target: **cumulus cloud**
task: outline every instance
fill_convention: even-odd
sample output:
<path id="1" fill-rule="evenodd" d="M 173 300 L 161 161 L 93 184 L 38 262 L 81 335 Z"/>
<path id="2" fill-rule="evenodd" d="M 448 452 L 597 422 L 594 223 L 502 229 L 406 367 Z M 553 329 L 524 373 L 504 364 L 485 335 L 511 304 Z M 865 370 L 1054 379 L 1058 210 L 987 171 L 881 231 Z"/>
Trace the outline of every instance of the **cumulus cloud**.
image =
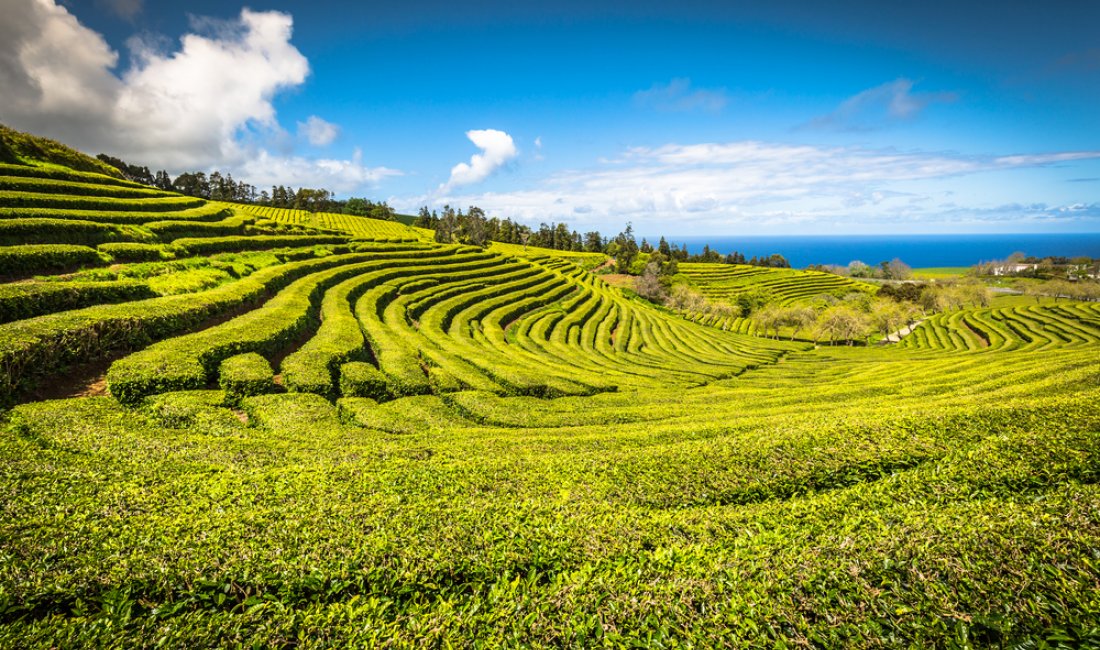
<path id="1" fill-rule="evenodd" d="M 941 187 L 948 180 L 976 174 L 1064 164 L 1071 160 L 1100 159 L 1100 151 L 998 156 L 971 156 L 934 152 L 905 152 L 888 149 L 806 146 L 744 141 L 727 143 L 671 144 L 654 148 L 634 148 L 595 168 L 557 173 L 533 188 L 501 193 L 440 195 L 436 200 L 454 205 L 476 204 L 492 212 L 534 222 L 566 219 L 577 228 L 599 227 L 633 221 L 637 229 L 664 229 L 670 221 L 697 232 L 734 226 L 750 229 L 765 225 L 772 230 L 785 224 L 801 227 L 825 223 L 881 223 L 892 220 L 909 223 L 935 219 L 945 211 L 928 203 L 928 186 Z M 1090 211 L 1060 212 L 1051 208 L 1042 214 L 1078 219 L 1095 218 Z M 975 203 L 969 213 L 985 218 L 994 213 L 977 210 Z"/>
<path id="2" fill-rule="evenodd" d="M 718 112 L 726 106 L 728 99 L 724 89 L 693 88 L 690 78 L 675 78 L 666 84 L 655 84 L 649 89 L 636 92 L 633 97 L 636 104 L 662 111 L 673 112 L 685 112 L 699 110 L 711 112 Z"/>
<path id="3" fill-rule="evenodd" d="M 481 149 L 482 153 L 473 155 L 468 163 L 459 163 L 452 168 L 449 180 L 440 187 L 440 191 L 448 191 L 456 187 L 481 182 L 518 155 L 518 151 L 511 136 L 505 132 L 493 129 L 467 131 L 466 135 L 474 145 Z"/>
<path id="4" fill-rule="evenodd" d="M 293 19 L 285 13 L 244 10 L 231 21 L 196 20 L 175 49 L 166 49 L 161 42 L 134 38 L 129 41 L 132 64 L 126 71 L 115 71 L 119 57 L 99 34 L 87 28 L 55 0 L 6 0 L 11 6 L 0 26 L 0 86 L 6 90 L 0 106 L 0 119 L 11 126 L 53 137 L 89 152 L 105 152 L 138 163 L 175 172 L 215 167 L 235 171 L 256 167 L 258 159 L 275 165 L 278 159 L 268 153 L 263 142 L 285 139 L 272 102 L 276 93 L 302 84 L 309 73 L 309 63 L 291 42 Z M 323 141 L 334 126 L 322 121 L 312 124 L 309 139 Z M 383 173 L 346 160 L 345 165 L 359 165 L 354 174 L 366 179 Z"/>
<path id="5" fill-rule="evenodd" d="M 329 145 L 335 140 L 339 133 L 339 127 L 316 116 L 311 116 L 304 122 L 298 122 L 298 131 L 300 135 L 306 138 L 311 145 L 320 147 Z"/>
<path id="6" fill-rule="evenodd" d="M 934 103 L 949 103 L 957 100 L 957 94 L 945 92 L 913 92 L 914 81 L 904 78 L 898 79 L 863 91 L 844 101 L 831 113 L 816 118 L 802 126 L 805 128 L 856 131 L 878 128 L 893 122 L 915 119 L 925 108 Z"/>

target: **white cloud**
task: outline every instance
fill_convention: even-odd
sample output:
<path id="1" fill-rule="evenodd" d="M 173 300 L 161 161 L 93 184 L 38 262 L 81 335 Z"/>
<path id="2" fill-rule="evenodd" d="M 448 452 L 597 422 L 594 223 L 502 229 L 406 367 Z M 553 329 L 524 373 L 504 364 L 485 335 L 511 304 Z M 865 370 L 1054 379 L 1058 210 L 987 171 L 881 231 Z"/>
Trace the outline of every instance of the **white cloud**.
<path id="1" fill-rule="evenodd" d="M 689 78 L 675 78 L 666 84 L 655 84 L 649 89 L 636 92 L 633 100 L 639 105 L 654 108 L 661 111 L 674 112 L 700 110 L 711 112 L 717 112 L 724 108 L 728 102 L 725 89 L 693 88 Z"/>
<path id="2" fill-rule="evenodd" d="M 319 147 L 329 145 L 335 140 L 339 133 L 339 127 L 316 116 L 311 116 L 304 122 L 298 122 L 298 131 L 300 135 L 306 138 L 311 145 Z"/>
<path id="3" fill-rule="evenodd" d="M 1100 151 L 1010 156 L 970 156 L 932 152 L 904 152 L 888 149 L 804 146 L 747 141 L 629 149 L 618 158 L 592 169 L 568 171 L 553 175 L 535 187 L 506 193 L 450 194 L 434 197 L 440 204 L 463 205 L 477 204 L 495 214 L 534 222 L 566 219 L 576 229 L 617 227 L 630 219 L 638 230 L 727 231 L 731 228 L 776 230 L 785 224 L 801 228 L 815 224 L 904 222 L 913 223 L 935 219 L 945 211 L 928 202 L 927 186 L 941 187 L 949 179 L 986 172 L 1053 165 L 1069 161 L 1100 158 Z M 978 210 L 983 204 L 973 201 L 969 212 L 988 219 L 992 213 Z M 1094 212 L 1077 212 L 1063 218 L 1095 219 Z"/>
<path id="4" fill-rule="evenodd" d="M 845 100 L 831 113 L 816 118 L 807 123 L 803 128 L 830 129 L 856 131 L 878 128 L 892 122 L 902 121 L 916 118 L 925 108 L 934 103 L 950 103 L 957 100 L 957 94 L 945 92 L 933 93 L 928 92 L 918 93 L 912 92 L 914 82 L 905 78 L 900 78 L 893 81 L 863 91 Z"/>
<path id="5" fill-rule="evenodd" d="M 458 186 L 472 184 L 482 181 L 519 154 L 511 136 L 505 132 L 493 129 L 467 131 L 466 135 L 475 146 L 482 150 L 482 154 L 474 154 L 468 163 L 459 163 L 452 168 L 449 180 L 440 187 L 440 191 L 448 191 Z"/>
<path id="6" fill-rule="evenodd" d="M 262 150 L 238 167 L 240 175 L 260 189 L 273 185 L 291 183 L 298 186 L 323 187 L 338 193 L 349 193 L 389 177 L 402 175 L 400 171 L 383 167 L 369 168 L 362 165 L 361 152 L 357 150 L 351 160 L 319 159 L 309 159 L 298 156 L 276 156 Z"/>
<path id="7" fill-rule="evenodd" d="M 272 103 L 275 94 L 303 83 L 309 73 L 309 62 L 290 41 L 294 22 L 286 13 L 243 10 L 234 21 L 197 20 L 173 51 L 156 40 L 130 39 L 133 65 L 123 72 L 115 72 L 119 57 L 99 34 L 87 28 L 55 0 L 5 0 L 4 21 L 0 22 L 0 87 L 4 87 L 4 100 L 0 104 L 0 120 L 14 127 L 52 137 L 92 153 L 103 151 L 132 162 L 174 172 L 217 167 L 251 181 L 242 169 L 257 169 L 258 160 L 266 160 L 269 168 L 296 168 L 307 162 L 318 170 L 332 170 L 334 183 L 350 178 L 376 178 L 379 173 L 355 161 L 311 161 L 291 156 L 281 163 L 265 147 L 287 141 Z M 323 141 L 335 127 L 322 121 L 312 125 L 309 140 Z M 293 178 L 282 178 L 281 183 L 300 182 Z"/>

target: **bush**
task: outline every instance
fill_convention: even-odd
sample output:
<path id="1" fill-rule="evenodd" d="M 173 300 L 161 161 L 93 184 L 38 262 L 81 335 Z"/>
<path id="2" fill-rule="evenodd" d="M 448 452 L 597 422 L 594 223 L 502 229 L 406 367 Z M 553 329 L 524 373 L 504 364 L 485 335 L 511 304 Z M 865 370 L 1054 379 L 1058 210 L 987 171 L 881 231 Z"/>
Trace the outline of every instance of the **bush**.
<path id="1" fill-rule="evenodd" d="M 29 192 L 20 192 L 0 191 L 0 208 L 43 208 L 99 210 L 156 212 L 163 213 L 199 207 L 205 204 L 203 200 L 189 197 L 173 196 L 146 198 L 115 198 L 109 197 L 53 194 Z"/>
<path id="2" fill-rule="evenodd" d="M 97 247 L 99 251 L 108 255 L 114 260 L 124 262 L 142 262 L 168 260 L 174 256 L 162 245 L 130 242 L 114 242 L 101 244 Z"/>
<path id="3" fill-rule="evenodd" d="M 302 276 L 342 264 L 370 259 L 370 256 L 351 255 L 311 260 L 262 269 L 241 280 L 198 294 L 161 297 L 118 305 L 102 305 L 53 314 L 34 319 L 0 326 L 0 404 L 7 402 L 34 378 L 57 373 L 66 363 L 91 361 L 113 350 L 139 347 L 194 326 L 227 310 L 245 308 Z"/>
<path id="4" fill-rule="evenodd" d="M 346 397 L 363 397 L 378 400 L 384 400 L 390 397 L 387 387 L 387 378 L 374 366 L 365 362 L 349 362 L 340 366 L 340 386 L 341 394 Z"/>
<path id="5" fill-rule="evenodd" d="M 211 222 L 205 222 L 190 220 L 174 220 L 156 221 L 147 223 L 143 225 L 163 241 L 171 241 L 182 238 L 189 237 L 201 238 L 242 235 L 247 220 L 239 217 L 230 217 L 221 221 Z"/>
<path id="6" fill-rule="evenodd" d="M 128 280 L 113 282 L 43 282 L 0 285 L 0 323 L 25 319 L 46 314 L 99 304 L 114 303 L 151 298 L 155 295 L 144 282 Z"/>
<path id="7" fill-rule="evenodd" d="M 321 244 L 343 244 L 347 242 L 347 237 L 323 235 L 304 235 L 302 236 L 242 236 L 178 239 L 172 242 L 173 247 L 182 254 L 191 255 L 203 255 L 224 252 L 230 252 L 252 250 L 266 250 L 284 247 L 297 247 Z"/>
<path id="8" fill-rule="evenodd" d="M 19 218 L 35 218 L 66 219 L 102 223 L 123 224 L 143 224 L 149 222 L 161 221 L 169 217 L 175 220 L 204 221 L 217 221 L 225 218 L 228 213 L 226 209 L 209 204 L 169 213 L 142 211 L 122 211 L 48 208 L 0 208 L 0 220 Z"/>
<path id="9" fill-rule="evenodd" d="M 272 367 L 264 357 L 255 353 L 246 353 L 227 358 L 219 366 L 219 385 L 226 392 L 226 401 L 234 403 L 245 397 L 275 392 L 276 388 Z"/>
<path id="10" fill-rule="evenodd" d="M 132 226 L 124 226 L 96 223 L 86 221 L 31 218 L 0 219 L 0 246 L 34 244 L 67 244 L 94 245 L 110 242 L 134 240 L 139 241 L 148 241 L 152 239 L 149 233 Z"/>
<path id="11" fill-rule="evenodd" d="M 108 261 L 95 250 L 86 246 L 59 244 L 35 244 L 0 247 L 0 276 L 26 276 L 44 272 L 71 270 L 84 266 L 98 266 Z"/>

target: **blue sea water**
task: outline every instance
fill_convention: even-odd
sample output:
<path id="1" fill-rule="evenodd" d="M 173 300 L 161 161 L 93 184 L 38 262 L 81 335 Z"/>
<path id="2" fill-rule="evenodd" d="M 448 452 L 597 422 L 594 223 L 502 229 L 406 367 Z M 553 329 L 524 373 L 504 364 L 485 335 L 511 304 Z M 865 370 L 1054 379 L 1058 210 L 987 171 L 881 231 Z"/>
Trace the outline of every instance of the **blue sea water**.
<path id="1" fill-rule="evenodd" d="M 953 266 L 969 266 L 980 262 L 1003 259 L 1018 251 L 1030 256 L 1087 256 L 1100 258 L 1100 233 L 1081 234 L 984 234 L 857 236 L 761 236 L 683 237 L 668 240 L 679 245 L 686 244 L 690 253 L 699 253 L 706 244 L 724 255 L 737 250 L 749 258 L 781 253 L 796 269 L 813 264 L 829 264 L 846 265 L 855 259 L 871 265 L 898 258 L 913 268 Z"/>

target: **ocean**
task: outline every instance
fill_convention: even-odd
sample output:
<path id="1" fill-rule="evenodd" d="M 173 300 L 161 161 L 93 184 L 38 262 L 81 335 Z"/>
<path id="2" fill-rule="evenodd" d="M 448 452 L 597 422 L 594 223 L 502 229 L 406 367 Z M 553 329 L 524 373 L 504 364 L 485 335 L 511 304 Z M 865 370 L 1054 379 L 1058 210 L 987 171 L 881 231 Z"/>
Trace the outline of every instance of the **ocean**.
<path id="1" fill-rule="evenodd" d="M 829 264 L 846 265 L 855 259 L 870 265 L 898 258 L 913 268 L 970 266 L 980 262 L 1004 259 L 1017 250 L 1035 257 L 1060 256 L 1070 257 L 1079 256 L 1100 257 L 1100 233 L 1082 234 L 990 234 L 858 236 L 732 236 L 669 238 L 670 243 L 687 246 L 690 253 L 699 253 L 705 244 L 723 254 L 738 250 L 748 258 L 778 253 L 786 257 L 793 267 L 800 268 L 813 264 Z"/>

